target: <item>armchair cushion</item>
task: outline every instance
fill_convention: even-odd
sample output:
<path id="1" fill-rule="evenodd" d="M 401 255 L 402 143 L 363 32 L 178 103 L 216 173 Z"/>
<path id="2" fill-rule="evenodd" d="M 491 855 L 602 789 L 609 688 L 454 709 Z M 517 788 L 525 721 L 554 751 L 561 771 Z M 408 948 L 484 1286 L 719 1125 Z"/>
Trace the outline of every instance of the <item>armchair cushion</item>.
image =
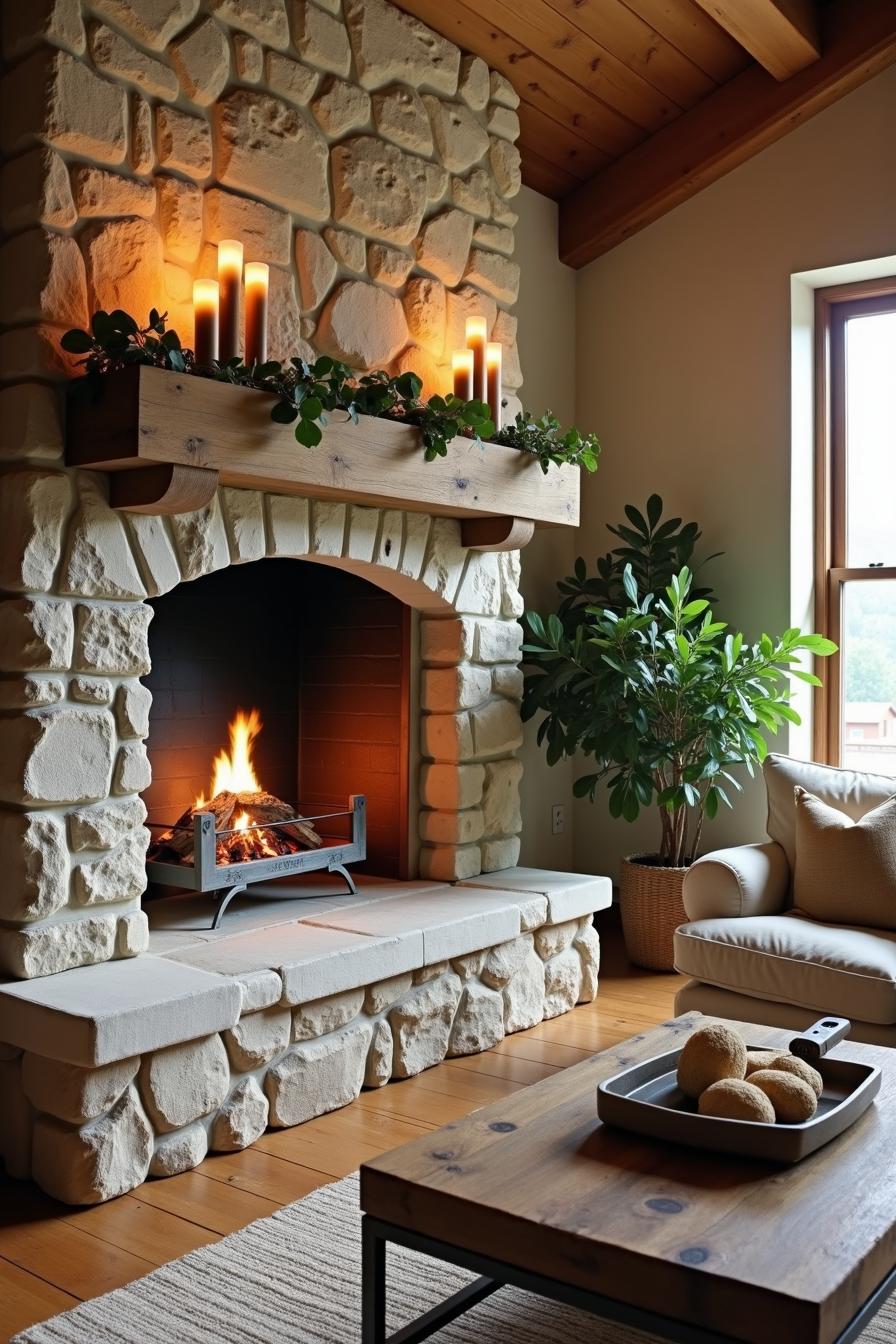
<path id="1" fill-rule="evenodd" d="M 795 787 L 800 786 L 822 801 L 844 813 L 854 821 L 860 820 L 865 814 L 890 798 L 896 791 L 893 777 L 853 771 L 798 760 L 770 752 L 762 763 L 768 801 L 767 834 L 784 848 L 792 873 L 796 865 L 796 807 L 794 793 Z"/>
<path id="2" fill-rule="evenodd" d="M 896 934 L 820 924 L 790 912 L 782 915 L 703 920 L 680 927 L 674 935 L 675 969 L 700 981 L 766 1001 L 785 1003 L 872 1023 L 896 1024 Z"/>
<path id="3" fill-rule="evenodd" d="M 793 888 L 794 904 L 811 918 L 831 923 L 844 923 L 896 931 L 896 796 L 869 811 L 856 823 L 843 812 L 826 804 L 798 786 L 795 790 L 797 822 L 796 829 L 797 853 Z"/>
<path id="4" fill-rule="evenodd" d="M 773 841 L 760 844 L 738 846 L 716 851 L 697 860 L 685 876 L 682 893 L 685 910 L 690 920 L 775 914 L 784 908 L 790 885 L 790 869 L 784 849 Z"/>

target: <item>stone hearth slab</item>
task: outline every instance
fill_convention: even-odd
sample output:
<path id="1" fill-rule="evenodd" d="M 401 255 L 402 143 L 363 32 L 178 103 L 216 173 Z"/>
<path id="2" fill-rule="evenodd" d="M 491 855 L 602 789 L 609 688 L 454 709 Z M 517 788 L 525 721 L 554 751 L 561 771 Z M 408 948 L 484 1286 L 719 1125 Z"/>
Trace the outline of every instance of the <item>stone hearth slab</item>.
<path id="1" fill-rule="evenodd" d="M 424 964 L 423 934 L 405 919 L 391 936 L 371 936 L 301 921 L 209 942 L 171 955 L 171 961 L 225 977 L 237 977 L 249 971 L 272 969 L 280 975 L 283 985 L 282 1002 L 297 1005 L 356 988 L 418 968 Z"/>
<path id="2" fill-rule="evenodd" d="M 519 895 L 523 893 L 544 896 L 548 904 L 548 924 L 559 924 L 608 907 L 612 904 L 612 883 L 609 877 L 594 876 L 524 867 L 516 867 L 469 879 L 458 885 L 463 888 L 489 889 Z"/>
<path id="3" fill-rule="evenodd" d="M 411 929 L 422 937 L 423 959 L 420 964 L 427 966 L 507 941 L 517 936 L 521 929 L 519 896 L 511 892 L 495 892 L 448 886 L 419 894 L 410 893 L 400 900 L 373 901 L 361 906 L 316 916 L 310 922 L 318 926 L 372 936 L 388 936 Z"/>
<path id="4" fill-rule="evenodd" d="M 393 899 L 415 892 L 421 893 L 441 888 L 446 884 L 429 881 L 397 881 L 362 875 L 356 878 L 358 889 L 356 894 L 341 891 L 341 879 L 319 874 L 256 885 L 251 896 L 239 895 L 229 907 L 218 931 L 209 928 L 217 906 L 209 896 L 187 891 L 146 902 L 144 907 L 150 924 L 149 952 L 166 957 L 195 946 L 304 919 L 325 922 L 320 916 L 376 901 Z"/>
<path id="5" fill-rule="evenodd" d="M 241 994 L 238 982 L 160 957 L 146 956 L 85 967 L 34 980 L 4 984 L 0 990 L 0 1038 L 11 1045 L 74 1064 L 95 1067 L 230 1028 L 240 1018 Z"/>

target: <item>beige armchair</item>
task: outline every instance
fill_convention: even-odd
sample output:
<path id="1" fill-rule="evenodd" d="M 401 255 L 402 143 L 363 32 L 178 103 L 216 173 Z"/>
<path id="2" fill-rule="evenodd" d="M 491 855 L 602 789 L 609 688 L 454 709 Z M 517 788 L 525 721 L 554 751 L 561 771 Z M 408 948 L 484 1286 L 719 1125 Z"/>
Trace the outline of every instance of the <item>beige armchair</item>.
<path id="1" fill-rule="evenodd" d="M 792 905 L 791 890 L 795 853 L 795 786 L 799 785 L 856 820 L 896 793 L 896 778 L 835 769 L 771 754 L 763 765 L 768 801 L 768 842 L 719 850 L 696 861 L 684 880 L 683 901 L 689 920 L 675 934 L 675 968 L 691 978 L 675 998 L 678 1013 L 692 1010 L 774 1026 L 801 1028 L 825 1012 L 852 1019 L 852 1038 L 896 1047 L 896 932 L 842 924 L 825 924 L 808 918 Z"/>

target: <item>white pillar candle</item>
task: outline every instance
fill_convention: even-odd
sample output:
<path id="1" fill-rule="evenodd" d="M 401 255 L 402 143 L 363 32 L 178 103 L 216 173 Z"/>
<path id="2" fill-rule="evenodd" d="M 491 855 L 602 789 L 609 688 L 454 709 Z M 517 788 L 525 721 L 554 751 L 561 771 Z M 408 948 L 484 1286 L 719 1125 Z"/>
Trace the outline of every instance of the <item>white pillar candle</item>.
<path id="1" fill-rule="evenodd" d="M 219 357 L 222 362 L 226 362 L 240 354 L 240 323 L 243 252 L 242 243 L 234 240 L 222 240 L 218 245 L 219 319 Z"/>
<path id="2" fill-rule="evenodd" d="M 269 273 L 269 265 L 259 262 L 247 262 L 245 268 L 245 363 L 249 366 L 265 363 L 267 357 L 267 328 Z"/>
<path id="3" fill-rule="evenodd" d="M 487 395 L 485 349 L 487 341 L 487 326 L 485 316 L 475 316 L 466 319 L 465 330 L 465 345 L 473 354 L 473 398 L 484 401 Z"/>
<path id="4" fill-rule="evenodd" d="M 454 351 L 452 358 L 452 364 L 454 395 L 464 401 L 473 400 L 474 358 L 473 351 L 468 349 Z"/>
<path id="5" fill-rule="evenodd" d="M 502 400 L 503 396 L 502 381 L 502 347 L 500 343 L 488 343 L 486 347 L 486 362 L 487 392 L 486 399 L 490 412 L 490 417 L 494 423 L 496 431 L 502 428 Z"/>
<path id="6" fill-rule="evenodd" d="M 194 322 L 194 350 L 197 368 L 210 368 L 218 357 L 219 339 L 219 286 L 217 281 L 209 279 L 196 279 L 193 286 Z"/>

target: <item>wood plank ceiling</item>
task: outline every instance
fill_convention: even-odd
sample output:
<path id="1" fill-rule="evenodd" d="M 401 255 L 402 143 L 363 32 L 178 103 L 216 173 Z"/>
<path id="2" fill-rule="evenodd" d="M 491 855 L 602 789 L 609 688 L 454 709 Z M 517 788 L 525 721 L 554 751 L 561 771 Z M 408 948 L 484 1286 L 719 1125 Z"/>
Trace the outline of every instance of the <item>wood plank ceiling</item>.
<path id="1" fill-rule="evenodd" d="M 585 264 L 896 60 L 896 0 L 396 0 L 400 6 L 506 75 L 520 95 L 520 143 L 525 184 L 561 202 L 561 256 L 572 265 Z"/>

